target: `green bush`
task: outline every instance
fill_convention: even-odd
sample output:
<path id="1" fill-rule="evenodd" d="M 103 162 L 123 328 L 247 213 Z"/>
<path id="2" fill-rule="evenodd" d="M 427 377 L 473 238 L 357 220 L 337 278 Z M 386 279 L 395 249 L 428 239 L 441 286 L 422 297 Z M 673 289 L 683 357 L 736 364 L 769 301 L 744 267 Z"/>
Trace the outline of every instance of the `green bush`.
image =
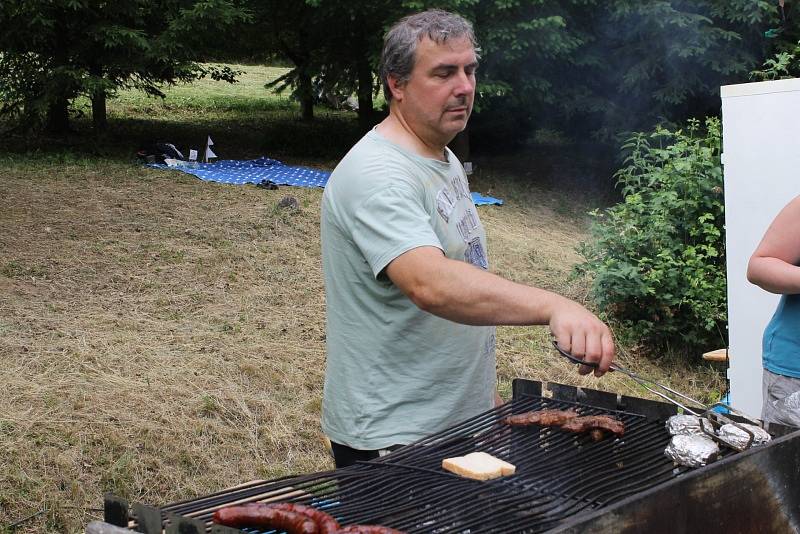
<path id="1" fill-rule="evenodd" d="M 750 78 L 756 81 L 764 81 L 794 78 L 800 76 L 800 41 L 797 44 L 784 50 L 777 52 L 773 57 L 766 60 L 763 64 L 761 70 L 755 70 L 750 73 Z"/>
<path id="2" fill-rule="evenodd" d="M 622 148 L 628 155 L 622 169 L 615 173 L 624 201 L 604 211 L 593 210 L 592 242 L 579 245 L 579 252 L 585 261 L 577 267 L 578 273 L 590 276 L 592 296 L 605 316 L 619 321 L 633 337 L 654 349 L 668 347 L 679 352 L 725 346 L 726 282 L 725 276 L 723 179 L 720 158 L 720 124 L 718 118 L 708 118 L 704 126 L 697 120 L 690 121 L 684 129 L 672 131 L 660 127 L 652 134 L 636 134 Z"/>

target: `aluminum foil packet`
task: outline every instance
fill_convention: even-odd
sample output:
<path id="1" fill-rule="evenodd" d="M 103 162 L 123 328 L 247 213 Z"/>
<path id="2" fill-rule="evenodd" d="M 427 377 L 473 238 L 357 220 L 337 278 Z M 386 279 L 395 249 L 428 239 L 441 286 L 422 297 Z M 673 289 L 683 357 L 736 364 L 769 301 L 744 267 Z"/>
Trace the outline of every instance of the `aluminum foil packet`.
<path id="1" fill-rule="evenodd" d="M 762 445 L 768 442 L 772 439 L 769 433 L 762 428 L 755 425 L 740 423 L 738 425 L 730 424 L 725 424 L 720 428 L 719 435 L 722 440 L 740 448 L 746 447 L 751 436 L 742 428 L 745 428 L 753 433 L 753 439 L 750 446 L 755 446 Z"/>
<path id="2" fill-rule="evenodd" d="M 715 459 L 719 452 L 719 447 L 714 441 L 707 437 L 696 435 L 674 435 L 665 450 L 665 455 L 674 462 L 681 465 L 689 467 L 700 467 Z"/>
<path id="3" fill-rule="evenodd" d="M 705 435 L 706 433 L 715 434 L 713 426 L 709 420 L 693 415 L 675 415 L 668 418 L 665 424 L 666 429 L 672 436 L 681 435 Z"/>

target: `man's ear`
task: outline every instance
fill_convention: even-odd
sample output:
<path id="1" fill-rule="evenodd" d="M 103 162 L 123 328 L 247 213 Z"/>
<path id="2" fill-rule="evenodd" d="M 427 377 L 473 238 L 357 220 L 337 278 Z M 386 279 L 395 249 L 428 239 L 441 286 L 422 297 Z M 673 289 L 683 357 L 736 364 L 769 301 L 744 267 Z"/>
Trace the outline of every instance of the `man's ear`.
<path id="1" fill-rule="evenodd" d="M 389 88 L 392 94 L 392 100 L 402 101 L 404 93 L 405 82 L 401 82 L 395 77 L 391 75 L 387 75 L 387 80 Z"/>

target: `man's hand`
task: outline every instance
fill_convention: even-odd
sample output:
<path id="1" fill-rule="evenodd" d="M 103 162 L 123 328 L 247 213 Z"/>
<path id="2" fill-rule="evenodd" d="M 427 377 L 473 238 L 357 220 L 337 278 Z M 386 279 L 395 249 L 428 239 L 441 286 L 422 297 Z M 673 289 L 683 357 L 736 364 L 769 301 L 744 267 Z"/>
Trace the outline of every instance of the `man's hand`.
<path id="1" fill-rule="evenodd" d="M 614 343 L 610 329 L 593 314 L 577 303 L 564 299 L 552 311 L 549 323 L 550 329 L 560 348 L 565 351 L 588 362 L 596 362 L 600 366 L 594 370 L 595 376 L 599 377 L 606 373 L 614 358 Z M 585 375 L 592 371 L 592 367 L 582 365 L 579 369 L 580 374 Z"/>

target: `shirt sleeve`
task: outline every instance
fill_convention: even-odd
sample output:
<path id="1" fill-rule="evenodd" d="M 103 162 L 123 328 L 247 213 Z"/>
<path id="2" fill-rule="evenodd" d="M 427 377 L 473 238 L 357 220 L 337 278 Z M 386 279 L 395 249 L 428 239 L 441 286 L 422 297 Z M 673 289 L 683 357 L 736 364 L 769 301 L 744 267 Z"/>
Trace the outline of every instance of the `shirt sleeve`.
<path id="1" fill-rule="evenodd" d="M 432 246 L 444 249 L 431 224 L 430 214 L 426 211 L 420 194 L 412 189 L 396 186 L 378 191 L 366 200 L 357 210 L 354 215 L 353 240 L 368 262 L 373 274 L 377 278 L 390 262 L 407 251 L 423 246 Z"/>

